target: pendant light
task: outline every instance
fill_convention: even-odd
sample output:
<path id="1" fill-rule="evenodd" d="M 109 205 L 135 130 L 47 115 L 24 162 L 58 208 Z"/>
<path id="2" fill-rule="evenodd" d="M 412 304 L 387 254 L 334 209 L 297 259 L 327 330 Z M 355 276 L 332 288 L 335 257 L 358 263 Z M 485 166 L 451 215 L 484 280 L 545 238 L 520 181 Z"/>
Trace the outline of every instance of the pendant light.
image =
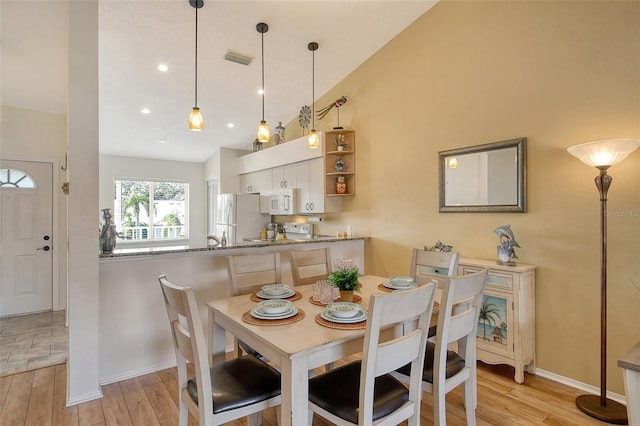
<path id="1" fill-rule="evenodd" d="M 261 34 L 262 65 L 262 72 L 261 70 L 262 78 L 262 119 L 258 127 L 257 132 L 257 138 L 259 143 L 265 143 L 269 141 L 270 137 L 270 129 L 264 117 L 264 95 L 265 91 L 264 78 L 264 35 L 268 30 L 268 25 L 265 23 L 259 23 L 256 27 L 257 31 Z"/>
<path id="2" fill-rule="evenodd" d="M 198 80 L 197 73 L 198 75 L 197 57 L 198 35 L 198 9 L 204 6 L 204 0 L 189 0 L 189 4 L 195 9 L 195 101 L 193 109 L 189 115 L 188 122 L 189 129 L 192 131 L 202 131 L 204 127 L 203 117 L 197 104 L 197 86 Z"/>
<path id="3" fill-rule="evenodd" d="M 312 129 L 309 135 L 308 140 L 308 147 L 312 149 L 317 149 L 320 145 L 319 137 L 315 129 L 315 51 L 319 48 L 318 43 L 314 42 L 310 42 L 308 45 L 308 49 L 312 52 L 312 113 Z"/>

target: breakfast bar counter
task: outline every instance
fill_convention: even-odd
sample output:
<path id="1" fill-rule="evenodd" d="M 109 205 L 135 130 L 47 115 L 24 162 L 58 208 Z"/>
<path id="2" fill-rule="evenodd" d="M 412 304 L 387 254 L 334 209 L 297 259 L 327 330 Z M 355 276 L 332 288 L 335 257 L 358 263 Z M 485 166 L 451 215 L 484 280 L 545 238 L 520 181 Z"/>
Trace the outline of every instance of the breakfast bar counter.
<path id="1" fill-rule="evenodd" d="M 280 252 L 282 283 L 294 285 L 288 256 L 290 251 L 330 247 L 332 258 L 351 258 L 362 274 L 366 273 L 364 262 L 364 247 L 367 237 L 347 238 L 333 238 L 327 237 L 304 240 L 250 241 L 224 247 L 197 247 L 181 246 L 141 249 L 137 248 L 117 248 L 112 254 L 101 254 L 99 263 L 100 337 L 99 347 L 100 365 L 99 377 L 101 385 L 175 366 L 175 355 L 158 277 L 164 273 L 171 282 L 193 288 L 199 305 L 203 326 L 208 321 L 205 302 L 230 296 L 229 289 L 226 256 L 275 252 Z M 233 341 L 229 339 L 229 350 Z"/>

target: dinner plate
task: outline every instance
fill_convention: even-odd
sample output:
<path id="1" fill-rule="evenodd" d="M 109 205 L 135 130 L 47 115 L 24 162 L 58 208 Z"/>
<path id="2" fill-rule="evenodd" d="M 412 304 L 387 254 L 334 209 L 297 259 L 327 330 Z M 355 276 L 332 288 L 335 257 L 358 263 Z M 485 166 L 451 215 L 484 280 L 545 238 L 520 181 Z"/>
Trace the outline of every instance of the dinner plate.
<path id="1" fill-rule="evenodd" d="M 298 313 L 298 308 L 292 306 L 284 312 L 280 314 L 265 314 L 260 307 L 256 307 L 250 311 L 250 315 L 254 317 L 254 318 L 272 320 L 290 318 Z"/>
<path id="2" fill-rule="evenodd" d="M 296 291 L 289 289 L 288 291 L 282 294 L 278 295 L 269 295 L 265 293 L 261 290 L 256 293 L 256 296 L 263 299 L 285 299 L 295 295 Z"/>
<path id="3" fill-rule="evenodd" d="M 341 318 L 333 316 L 329 310 L 322 311 L 321 316 L 325 320 L 337 323 L 355 323 L 363 321 L 367 319 L 367 312 L 361 309 L 354 317 L 348 318 Z"/>
<path id="4" fill-rule="evenodd" d="M 383 283 L 384 286 L 391 289 L 398 290 L 403 290 L 412 289 L 418 287 L 418 284 L 414 282 L 409 285 L 403 285 L 399 286 L 395 285 L 389 281 Z"/>

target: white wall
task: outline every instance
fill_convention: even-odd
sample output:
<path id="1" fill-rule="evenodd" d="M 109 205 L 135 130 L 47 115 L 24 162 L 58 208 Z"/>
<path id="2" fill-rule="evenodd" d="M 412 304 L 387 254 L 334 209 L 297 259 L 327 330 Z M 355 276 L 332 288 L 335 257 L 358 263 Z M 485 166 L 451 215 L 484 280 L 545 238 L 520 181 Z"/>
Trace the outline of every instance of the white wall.
<path id="1" fill-rule="evenodd" d="M 176 179 L 183 180 L 189 183 L 189 240 L 186 244 L 193 246 L 206 246 L 206 218 L 207 212 L 206 201 L 207 197 L 204 164 L 184 162 L 146 159 L 105 155 L 100 155 L 99 209 L 108 208 L 114 209 L 114 197 L 113 182 L 114 178 L 125 178 Z M 128 243 L 118 239 L 116 248 L 131 247 L 144 247 L 156 245 L 166 245 L 166 243 Z M 100 211 L 96 210 L 95 214 L 96 220 L 96 228 L 100 217 Z"/>
<path id="2" fill-rule="evenodd" d="M 68 179 L 70 183 L 70 192 L 68 197 L 69 227 L 68 263 L 69 273 L 69 360 L 67 372 L 67 403 L 71 405 L 97 398 L 102 396 L 99 380 L 99 281 L 95 214 L 98 210 L 98 142 L 99 138 L 98 97 L 98 0 L 69 2 L 69 77 L 68 126 Z"/>
<path id="3" fill-rule="evenodd" d="M 34 161 L 54 161 L 59 165 L 66 166 L 65 153 L 66 155 L 67 125 L 66 115 L 49 113 L 2 106 L 1 111 L 0 142 L 0 157 L 6 158 L 10 157 Z M 57 200 L 57 218 L 54 218 L 54 227 L 57 223 L 57 228 L 54 232 L 53 250 L 57 253 L 57 265 L 54 265 L 54 271 L 57 270 L 57 305 L 52 306 L 55 311 L 65 309 L 67 298 L 67 252 L 66 247 L 67 225 L 67 200 L 59 185 L 53 187 L 54 205 Z M 66 181 L 66 173 L 58 167 L 54 167 L 55 180 L 62 182 Z"/>

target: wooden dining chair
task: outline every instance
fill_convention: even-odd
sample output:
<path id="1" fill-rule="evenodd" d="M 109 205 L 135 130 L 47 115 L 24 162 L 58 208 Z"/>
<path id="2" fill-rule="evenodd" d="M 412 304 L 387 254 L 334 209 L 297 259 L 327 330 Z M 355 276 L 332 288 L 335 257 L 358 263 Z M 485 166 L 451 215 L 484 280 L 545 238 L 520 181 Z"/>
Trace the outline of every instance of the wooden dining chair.
<path id="1" fill-rule="evenodd" d="M 232 296 L 255 293 L 260 290 L 263 285 L 281 283 L 281 276 L 280 253 L 275 252 L 271 253 L 242 255 L 233 255 L 227 256 L 227 264 L 230 295 Z M 234 338 L 234 345 L 238 354 L 241 355 L 243 351 L 259 358 L 264 361 L 269 361 L 248 345 Z"/>
<path id="2" fill-rule="evenodd" d="M 434 279 L 441 285 L 445 281 L 440 278 L 444 276 L 450 277 L 458 274 L 459 253 L 455 252 L 440 252 L 424 250 L 414 248 L 412 252 L 412 258 L 410 268 L 410 274 L 419 285 Z"/>
<path id="3" fill-rule="evenodd" d="M 303 250 L 290 251 L 290 261 L 294 286 L 312 284 L 319 280 L 325 280 L 331 272 L 331 257 L 330 250 L 328 247 L 323 249 Z"/>
<path id="4" fill-rule="evenodd" d="M 310 420 L 314 412 L 338 425 L 395 425 L 407 419 L 410 426 L 420 425 L 421 386 L 422 368 L 424 360 L 429 322 L 431 317 L 436 289 L 435 283 L 429 283 L 415 289 L 391 293 L 373 294 L 370 299 L 366 330 L 364 338 L 362 359 L 337 368 L 309 380 L 309 396 Z M 418 326 L 413 330 L 405 334 L 397 334 L 391 337 L 383 334 L 395 325 L 418 316 Z M 410 384 L 408 388 L 389 373 L 409 362 L 410 367 Z"/>
<path id="5" fill-rule="evenodd" d="M 227 256 L 227 265 L 231 296 L 254 293 L 260 290 L 263 285 L 281 283 L 281 275 L 280 252 L 243 255 L 233 255 Z"/>
<path id="6" fill-rule="evenodd" d="M 178 375 L 179 421 L 180 426 L 187 426 L 189 413 L 199 419 L 199 424 L 209 426 L 218 425 L 247 416 L 249 425 L 254 425 L 264 409 L 277 406 L 281 401 L 281 376 L 274 368 L 252 356 L 246 355 L 210 366 L 207 353 L 207 343 L 193 290 L 188 287 L 181 287 L 170 283 L 163 274 L 159 279 L 164 298 L 175 349 Z M 193 365 L 196 375 L 188 379 L 187 369 L 189 364 Z"/>
<path id="7" fill-rule="evenodd" d="M 463 386 L 464 401 L 467 425 L 475 425 L 475 410 L 477 406 L 476 338 L 478 322 L 487 276 L 487 269 L 473 274 L 451 277 L 444 285 L 440 305 L 435 343 L 429 342 L 427 344 L 422 376 L 424 393 L 432 393 L 434 410 L 434 425 L 446 426 L 445 395 L 459 385 Z M 393 373 L 396 378 L 406 383 L 410 383 L 413 371 L 408 364 Z M 449 344 L 457 342 L 457 351 L 449 350 Z"/>

